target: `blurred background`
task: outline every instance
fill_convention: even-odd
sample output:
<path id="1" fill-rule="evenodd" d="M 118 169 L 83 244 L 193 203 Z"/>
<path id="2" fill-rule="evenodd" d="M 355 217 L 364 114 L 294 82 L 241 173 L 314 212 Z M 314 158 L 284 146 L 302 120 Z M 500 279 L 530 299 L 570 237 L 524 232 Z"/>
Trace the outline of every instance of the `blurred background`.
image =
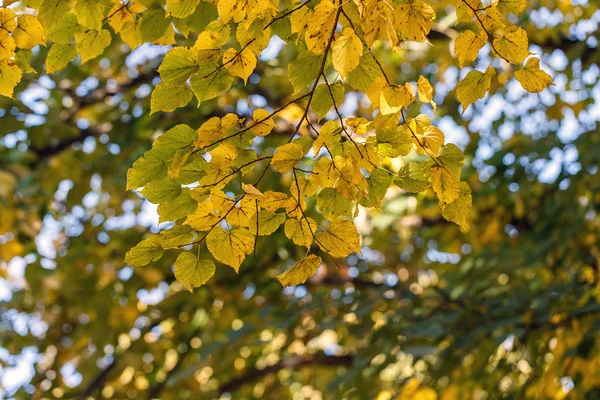
<path id="1" fill-rule="evenodd" d="M 277 109 L 292 95 L 286 67 L 299 50 L 274 36 L 245 88 L 238 79 L 231 90 L 197 108 L 195 101 L 177 112 L 149 114 L 150 93 L 159 80 L 156 70 L 169 46 L 144 45 L 133 51 L 116 38 L 101 57 L 82 66 L 78 59 L 59 74 L 44 75 L 45 47 L 32 50 L 31 71 L 18 86 L 16 99 L 0 98 L 0 398 L 136 398 L 401 399 L 600 398 L 600 239 L 600 132 L 599 3 L 591 0 L 531 0 L 528 10 L 514 22 L 528 31 L 531 52 L 536 54 L 556 84 L 539 94 L 527 94 L 498 58 L 490 95 L 461 114 L 454 89 L 468 69 L 458 70 L 451 43 L 458 33 L 452 1 L 437 0 L 438 18 L 427 44 L 406 43 L 395 53 L 381 44 L 374 48 L 394 82 L 415 82 L 422 73 L 436 86 L 437 117 L 428 106 L 410 113 L 426 113 L 467 156 L 463 175 L 474 191 L 468 232 L 442 218 L 433 192 L 416 195 L 390 189 L 380 210 L 361 209 L 357 222 L 362 238 L 362 255 L 351 255 L 337 267 L 326 264 L 304 285 L 283 289 L 274 276 L 289 268 L 302 251 L 280 232 L 258 240 L 256 258 L 249 257 L 237 276 L 230 267 L 219 267 L 215 277 L 192 295 L 174 280 L 170 256 L 136 270 L 122 262 L 126 251 L 150 233 L 161 231 L 155 206 L 125 188 L 127 170 L 161 133 L 181 122 L 196 128 L 212 116 L 232 112 L 248 117 L 255 108 Z M 340 110 L 345 116 L 369 115 L 369 100 L 349 91 Z M 287 118 L 262 144 L 263 148 L 285 143 L 297 117 L 291 109 Z M 261 184 L 272 190 L 287 190 L 279 174 L 267 174 Z M 473 67 L 483 71 L 490 63 L 488 44 Z"/>

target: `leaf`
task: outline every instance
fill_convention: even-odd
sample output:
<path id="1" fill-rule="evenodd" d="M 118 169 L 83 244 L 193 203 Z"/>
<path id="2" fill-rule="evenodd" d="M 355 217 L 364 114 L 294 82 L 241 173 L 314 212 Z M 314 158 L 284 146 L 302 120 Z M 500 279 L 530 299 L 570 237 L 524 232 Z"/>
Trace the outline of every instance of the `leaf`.
<path id="1" fill-rule="evenodd" d="M 411 3 L 397 5 L 395 13 L 396 19 L 395 24 L 403 35 L 410 40 L 421 42 L 427 41 L 427 36 L 430 31 L 436 16 L 435 10 L 428 4 L 421 0 L 416 0 Z"/>
<path id="2" fill-rule="evenodd" d="M 319 136 L 317 138 L 313 143 L 313 149 L 315 154 L 317 154 L 323 145 L 324 145 L 330 148 L 340 143 L 342 134 L 342 129 L 338 121 L 339 120 L 331 120 L 324 123 L 319 132 Z"/>
<path id="3" fill-rule="evenodd" d="M 44 30 L 43 26 L 37 18 L 31 15 L 23 14 L 18 17 L 17 22 L 17 26 L 12 35 L 17 47 L 24 49 L 30 49 L 38 45 L 45 46 L 45 41 L 43 40 Z"/>
<path id="4" fill-rule="evenodd" d="M 430 184 L 431 174 L 429 168 L 424 163 L 410 162 L 400 169 L 394 182 L 398 187 L 406 191 L 415 193 L 427 190 L 432 185 Z"/>
<path id="5" fill-rule="evenodd" d="M 75 33 L 75 39 L 77 52 L 81 55 L 82 63 L 84 63 L 101 55 L 111 42 L 111 33 L 107 30 L 103 29 L 99 31 L 95 30 L 89 30 Z"/>
<path id="6" fill-rule="evenodd" d="M 163 249 L 172 249 L 179 248 L 183 246 L 188 245 L 192 242 L 194 238 L 194 234 L 189 227 L 175 226 L 169 230 L 165 230 L 160 232 L 158 238 L 160 245 Z"/>
<path id="7" fill-rule="evenodd" d="M 288 76 L 291 83 L 294 88 L 294 94 L 297 93 L 304 88 L 308 86 L 315 80 L 320 69 L 320 64 L 322 56 L 306 51 L 299 54 L 297 58 L 288 65 Z"/>
<path id="8" fill-rule="evenodd" d="M 462 81 L 456 87 L 457 97 L 463 108 L 463 114 L 469 106 L 479 99 L 483 98 L 487 93 L 491 86 L 491 79 L 495 72 L 492 67 L 488 67 L 487 71 L 484 73 L 476 70 L 470 71 Z"/>
<path id="9" fill-rule="evenodd" d="M 174 264 L 175 269 L 174 272 L 175 277 L 182 285 L 185 288 L 192 293 L 194 288 L 204 285 L 214 274 L 216 270 L 214 262 L 210 260 L 199 260 L 192 254 L 188 252 L 180 254 Z"/>
<path id="10" fill-rule="evenodd" d="M 288 196 L 284 193 L 271 191 L 265 191 L 263 197 L 259 202 L 259 206 L 264 209 L 268 211 L 274 212 L 281 208 L 285 208 L 289 203 L 291 201 Z"/>
<path id="11" fill-rule="evenodd" d="M 155 149 L 151 149 L 144 154 L 143 156 L 139 158 L 127 172 L 127 183 L 126 190 L 134 190 L 145 185 L 152 180 L 161 178 L 162 177 L 166 177 L 168 167 L 164 160 Z"/>
<path id="12" fill-rule="evenodd" d="M 77 18 L 78 23 L 83 26 L 91 29 L 98 30 L 102 29 L 103 12 L 100 3 L 96 0 L 77 0 L 75 6 L 73 10 Z"/>
<path id="13" fill-rule="evenodd" d="M 450 143 L 441 147 L 440 151 L 438 153 L 437 157 L 441 163 L 450 169 L 451 173 L 458 179 L 460 179 L 461 171 L 462 167 L 464 163 L 464 153 L 455 145 Z"/>
<path id="14" fill-rule="evenodd" d="M 444 166 L 435 166 L 431 167 L 432 183 L 433 189 L 436 193 L 441 203 L 451 203 L 459 197 L 460 191 L 459 180 L 450 170 L 447 166 L 443 165 Z"/>
<path id="15" fill-rule="evenodd" d="M 272 117 L 271 118 L 271 113 L 266 110 L 262 109 L 258 109 L 253 112 L 253 116 L 254 122 L 250 130 L 257 136 L 265 136 L 269 134 L 275 127 L 275 123 Z"/>
<path id="16" fill-rule="evenodd" d="M 199 105 L 204 101 L 211 99 L 220 95 L 224 91 L 229 89 L 233 82 L 233 77 L 229 72 L 229 71 L 223 68 L 217 70 L 217 67 L 213 64 L 209 64 L 200 66 L 195 74 L 191 77 L 190 84 L 192 90 L 198 101 Z"/>
<path id="17" fill-rule="evenodd" d="M 478 56 L 480 50 L 487 42 L 488 38 L 486 32 L 482 30 L 479 34 L 475 34 L 472 30 L 466 30 L 460 34 L 454 43 L 454 50 L 459 62 L 459 67 L 462 68 L 465 63 L 473 62 Z"/>
<path id="18" fill-rule="evenodd" d="M 527 0 L 498 0 L 497 7 L 500 12 L 509 13 L 519 14 L 525 10 L 527 6 Z"/>
<path id="19" fill-rule="evenodd" d="M 197 7 L 201 0 L 166 0 L 166 11 L 174 17 L 179 18 L 184 18 L 194 13 Z"/>
<path id="20" fill-rule="evenodd" d="M 57 43 L 66 44 L 70 44 L 76 32 L 79 32 L 84 29 L 84 28 L 79 25 L 77 21 L 77 17 L 71 13 L 67 13 L 62 19 L 59 23 L 51 28 L 46 27 L 47 31 L 46 36 L 47 40 Z"/>
<path id="21" fill-rule="evenodd" d="M 186 83 L 171 85 L 161 81 L 154 89 L 151 94 L 150 111 L 150 115 L 156 112 L 161 111 L 172 112 L 177 108 L 186 106 L 190 102 L 193 97 L 193 93 Z"/>
<path id="22" fill-rule="evenodd" d="M 415 89 L 409 82 L 404 85 L 389 85 L 384 88 L 383 89 L 380 94 L 379 103 L 380 112 L 385 115 L 396 113 L 400 111 L 404 107 L 408 107 L 415 99 Z"/>
<path id="23" fill-rule="evenodd" d="M 292 240 L 294 244 L 301 246 L 310 247 L 314 239 L 313 235 L 318 227 L 317 222 L 310 218 L 298 220 L 293 218 L 285 220 L 284 230 L 286 237 Z"/>
<path id="24" fill-rule="evenodd" d="M 20 82 L 22 75 L 21 71 L 14 61 L 9 59 L 0 60 L 0 94 L 7 97 L 12 98 L 13 94 L 14 87 Z"/>
<path id="25" fill-rule="evenodd" d="M 321 84 L 316 88 L 310 107 L 312 110 L 318 114 L 318 119 L 321 120 L 327 115 L 334 105 L 334 101 L 332 99 L 332 94 L 338 109 L 344 101 L 344 87 L 340 81 L 330 85 L 328 90 L 327 84 Z"/>
<path id="26" fill-rule="evenodd" d="M 142 40 L 145 42 L 151 42 L 155 41 L 163 36 L 167 30 L 167 29 L 170 24 L 170 20 L 166 17 L 164 9 L 158 4 L 154 4 L 144 12 L 141 19 L 140 27 L 139 27 Z"/>
<path id="27" fill-rule="evenodd" d="M 125 263 L 135 267 L 140 267 L 159 260 L 163 256 L 164 251 L 160 244 L 158 236 L 152 236 L 142 241 L 128 251 L 125 256 Z"/>
<path id="28" fill-rule="evenodd" d="M 250 231 L 253 235 L 264 236 L 270 235 L 276 231 L 279 227 L 286 220 L 286 216 L 284 213 L 278 214 L 264 210 L 262 210 L 257 214 L 253 215 L 249 222 L 248 226 Z M 257 231 L 257 223 L 258 225 L 258 234 Z"/>
<path id="29" fill-rule="evenodd" d="M 340 218 L 352 218 L 353 210 L 353 202 L 343 196 L 334 188 L 324 188 L 317 196 L 317 205 L 319 209 L 323 214 L 324 217 L 329 220 Z"/>
<path id="30" fill-rule="evenodd" d="M 353 29 L 349 28 L 345 28 L 342 35 L 337 37 L 331 45 L 333 65 L 336 71 L 338 71 L 343 79 L 358 66 L 363 48 L 361 41 L 355 33 Z"/>
<path id="31" fill-rule="evenodd" d="M 368 191 L 360 201 L 360 204 L 365 207 L 372 207 L 381 208 L 381 203 L 386 194 L 389 187 L 392 181 L 391 173 L 381 168 L 374 168 L 367 179 L 368 187 Z"/>
<path id="32" fill-rule="evenodd" d="M 222 228 L 218 227 L 210 232 L 206 239 L 208 249 L 217 260 L 232 267 L 237 272 L 239 272 L 239 268 L 247 255 L 252 253 L 254 246 L 254 236 L 246 228 L 239 228 L 228 231 Z"/>
<path id="33" fill-rule="evenodd" d="M 212 201 L 208 200 L 203 202 L 198 203 L 197 209 L 191 214 L 187 216 L 184 224 L 189 226 L 198 231 L 208 231 L 216 224 L 220 221 L 222 217 L 214 211 L 214 207 Z"/>
<path id="34" fill-rule="evenodd" d="M 406 155 L 413 149 L 413 139 L 405 126 L 398 126 L 391 129 L 377 130 L 376 134 L 377 146 L 378 152 L 384 156 L 393 158 Z"/>
<path id="35" fill-rule="evenodd" d="M 77 52 L 74 44 L 70 44 L 54 43 L 50 49 L 47 56 L 46 61 L 46 73 L 51 74 L 59 71 L 66 67 L 76 56 Z"/>
<path id="36" fill-rule="evenodd" d="M 322 0 L 315 7 L 310 14 L 307 20 L 307 30 L 305 36 L 305 42 L 308 50 L 316 54 L 321 54 L 325 49 L 330 38 L 330 33 L 334 27 L 338 8 L 330 0 Z"/>
<path id="37" fill-rule="evenodd" d="M 165 157 L 172 157 L 177 150 L 191 146 L 198 137 L 197 132 L 185 124 L 179 124 L 170 129 L 157 138 L 153 144 L 153 148 L 163 153 Z"/>
<path id="38" fill-rule="evenodd" d="M 191 192 L 189 188 L 183 188 L 178 196 L 173 199 L 161 203 L 158 208 L 159 219 L 159 223 L 170 221 L 175 221 L 181 219 L 190 214 L 193 213 L 197 206 L 197 202 L 191 197 Z"/>
<path id="39" fill-rule="evenodd" d="M 246 84 L 248 79 L 256 67 L 256 57 L 248 47 L 239 52 L 232 48 L 226 50 L 223 56 L 223 65 L 233 76 L 237 76 L 243 79 Z"/>
<path id="40" fill-rule="evenodd" d="M 440 148 L 444 143 L 444 134 L 441 130 L 436 127 L 432 126 L 428 126 L 424 129 L 422 134 L 416 134 L 420 142 L 415 143 L 417 153 L 422 154 L 420 155 L 428 154 L 424 149 L 429 150 L 429 155 L 433 154 L 437 154 Z"/>
<path id="41" fill-rule="evenodd" d="M 522 69 L 515 72 L 515 76 L 525 90 L 532 93 L 538 93 L 540 92 L 552 84 L 552 78 L 544 71 L 539 68 L 540 60 L 537 58 L 530 58 Z"/>
<path id="42" fill-rule="evenodd" d="M 284 287 L 298 285 L 302 284 L 317 271 L 322 263 L 322 259 L 320 257 L 311 254 L 294 264 L 293 267 L 281 274 L 277 275 L 277 278 Z"/>
<path id="43" fill-rule="evenodd" d="M 316 233 L 317 244 L 321 247 L 321 249 L 333 257 L 340 258 L 345 257 L 354 252 L 361 253 L 360 246 L 360 237 L 353 222 L 351 221 L 346 221 L 341 220 L 337 221 L 331 221 L 330 224 L 325 231 Z"/>
<path id="44" fill-rule="evenodd" d="M 293 143 L 288 143 L 277 148 L 273 157 L 271 161 L 271 166 L 276 170 L 282 173 L 286 173 L 292 170 L 298 162 L 302 159 L 304 154 L 302 148 L 299 144 Z"/>
<path id="45" fill-rule="evenodd" d="M 14 58 L 17 65 L 21 70 L 23 74 L 34 73 L 38 73 L 35 69 L 31 67 L 30 61 L 32 56 L 32 50 L 22 49 L 16 53 Z"/>
<path id="46" fill-rule="evenodd" d="M 433 99 L 434 97 L 434 89 L 428 79 L 421 75 L 418 80 L 417 86 L 418 92 L 419 101 L 425 103 L 430 103 L 432 106 L 435 114 L 437 111 L 437 106 Z"/>
<path id="47" fill-rule="evenodd" d="M 528 40 L 527 33 L 521 28 L 515 26 L 511 26 L 500 36 L 494 39 L 493 44 L 493 48 L 497 55 L 502 58 L 516 64 L 522 63 L 529 54 L 528 49 Z"/>
<path id="48" fill-rule="evenodd" d="M 16 45 L 14 39 L 9 34 L 7 30 L 0 29 L 0 60 L 7 59 L 5 58 L 13 57 L 15 54 Z"/>
<path id="49" fill-rule="evenodd" d="M 463 228 L 468 228 L 467 217 L 472 204 L 472 198 L 470 186 L 465 182 L 460 182 L 459 196 L 452 202 L 448 204 L 442 204 L 440 205 L 444 218 L 459 225 Z"/>
<path id="50" fill-rule="evenodd" d="M 358 66 L 349 73 L 347 77 L 348 84 L 356 89 L 365 92 L 370 88 L 377 78 L 381 76 L 381 72 L 376 62 L 370 54 L 366 53 L 360 57 Z"/>
<path id="51" fill-rule="evenodd" d="M 162 81 L 173 85 L 185 83 L 190 76 L 198 70 L 198 65 L 192 52 L 188 47 L 175 47 L 166 54 L 158 69 Z"/>
<path id="52" fill-rule="evenodd" d="M 181 193 L 181 185 L 176 181 L 169 178 L 165 178 L 160 180 L 154 180 L 144 187 L 144 188 L 141 192 L 142 195 L 152 203 L 157 204 L 174 199 Z"/>
<path id="53" fill-rule="evenodd" d="M 39 8 L 38 17 L 43 26 L 47 29 L 51 29 L 60 23 L 64 22 L 64 17 L 68 16 L 68 12 L 70 11 L 73 1 L 71 0 L 44 0 Z"/>

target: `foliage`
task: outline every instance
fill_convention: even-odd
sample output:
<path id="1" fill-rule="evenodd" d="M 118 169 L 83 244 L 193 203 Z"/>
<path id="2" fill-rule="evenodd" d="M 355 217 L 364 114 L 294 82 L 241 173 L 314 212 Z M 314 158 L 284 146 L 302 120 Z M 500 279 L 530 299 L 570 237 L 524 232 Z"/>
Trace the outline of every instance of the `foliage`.
<path id="1" fill-rule="evenodd" d="M 3 364 L 14 367 L 28 350 L 36 353 L 31 381 L 11 387 L 22 398 L 35 391 L 38 397 L 190 398 L 227 396 L 281 398 L 326 396 L 358 398 L 496 398 L 502 396 L 551 398 L 596 396 L 598 352 L 595 341 L 597 304 L 598 159 L 600 140 L 595 127 L 592 91 L 598 74 L 591 33 L 569 35 L 598 16 L 597 6 L 522 0 L 361 1 L 181 0 L 24 0 L 3 2 L 0 12 L 0 138 L 0 262 L 11 293 L 3 304 Z M 555 180 L 548 182 L 541 177 L 558 150 L 563 154 Z M 560 138 L 569 114 L 586 134 Z M 539 16 L 550 12 L 562 16 L 555 26 L 546 26 Z M 567 67 L 557 68 L 552 50 L 570 60 Z M 147 223 L 151 203 L 156 207 L 158 223 Z M 462 131 L 467 140 L 450 143 Z"/>

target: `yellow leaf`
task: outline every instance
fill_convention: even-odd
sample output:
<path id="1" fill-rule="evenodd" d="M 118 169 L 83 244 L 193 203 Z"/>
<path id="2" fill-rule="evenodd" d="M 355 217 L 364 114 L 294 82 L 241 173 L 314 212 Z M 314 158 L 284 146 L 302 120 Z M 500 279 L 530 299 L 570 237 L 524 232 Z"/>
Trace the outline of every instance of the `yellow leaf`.
<path id="1" fill-rule="evenodd" d="M 516 71 L 515 75 L 516 79 L 520 82 L 522 87 L 529 92 L 534 93 L 539 93 L 550 85 L 552 85 L 552 78 L 544 71 L 539 68 L 540 60 L 537 58 L 530 58 L 522 69 Z"/>
<path id="2" fill-rule="evenodd" d="M 161 258 L 164 252 L 163 248 L 160 245 L 160 238 L 157 236 L 152 236 L 142 241 L 132 248 L 126 253 L 124 263 L 137 267 L 146 265 Z"/>
<path id="3" fill-rule="evenodd" d="M 338 7 L 328 0 L 322 0 L 313 10 L 310 14 L 307 21 L 308 27 L 305 36 L 305 41 L 308 49 L 315 54 L 321 54 L 325 49 L 330 38 L 330 34 L 334 26 Z"/>
<path id="4" fill-rule="evenodd" d="M 503 20 L 503 16 L 494 5 L 486 7 L 485 15 L 479 14 L 479 19 L 477 20 L 477 24 L 479 28 L 493 34 L 497 30 L 505 26 Z"/>
<path id="5" fill-rule="evenodd" d="M 301 145 L 294 143 L 289 143 L 284 145 L 277 148 L 271 162 L 272 167 L 279 172 L 284 173 L 291 171 L 294 166 L 303 158 L 303 150 Z"/>
<path id="6" fill-rule="evenodd" d="M 41 22 L 46 29 L 50 29 L 57 25 L 65 16 L 70 10 L 73 2 L 72 0 L 44 0 L 41 5 L 39 9 L 38 17 Z"/>
<path id="7" fill-rule="evenodd" d="M 17 26 L 16 18 L 16 14 L 9 8 L 0 8 L 0 29 L 9 32 L 13 32 Z"/>
<path id="8" fill-rule="evenodd" d="M 225 67 L 232 75 L 237 76 L 243 79 L 245 83 L 256 67 L 256 57 L 250 49 L 246 48 L 242 51 L 239 52 L 232 48 L 228 48 L 223 55 L 223 64 Z"/>
<path id="9" fill-rule="evenodd" d="M 428 79 L 421 75 L 418 80 L 417 84 L 419 101 L 425 103 L 429 103 L 433 106 L 434 114 L 437 112 L 437 106 L 433 99 L 434 97 L 434 89 Z"/>
<path id="10" fill-rule="evenodd" d="M 185 225 L 189 225 L 194 229 L 198 231 L 207 231 L 213 227 L 221 219 L 217 213 L 214 210 L 213 202 L 210 200 L 206 200 L 197 204 L 198 206 L 196 210 L 193 214 L 188 215 L 184 223 Z"/>
<path id="11" fill-rule="evenodd" d="M 263 197 L 259 202 L 259 206 L 265 210 L 273 212 L 281 208 L 285 208 L 292 200 L 284 193 L 280 192 L 266 191 Z"/>
<path id="12" fill-rule="evenodd" d="M 416 141 L 415 146 L 417 153 L 422 154 L 437 154 L 440 148 L 444 143 L 444 134 L 441 130 L 436 127 L 432 126 L 427 126 L 424 130 L 422 134 L 417 134 L 420 144 Z M 431 152 L 427 153 L 420 145 Z"/>
<path id="13" fill-rule="evenodd" d="M 277 278 L 284 287 L 298 285 L 302 284 L 317 271 L 323 260 L 319 257 L 312 254 L 295 263 L 293 267 L 283 273 L 278 275 Z"/>
<path id="14" fill-rule="evenodd" d="M 100 30 L 102 27 L 103 11 L 100 4 L 97 0 L 77 0 L 77 1 L 73 10 L 77 18 L 79 24 L 88 28 L 96 30 Z"/>
<path id="15" fill-rule="evenodd" d="M 380 94 L 379 105 L 380 110 L 383 115 L 393 114 L 400 111 L 404 107 L 406 107 L 414 102 L 415 98 L 415 91 L 414 86 L 407 82 L 405 85 L 390 85 L 384 88 Z"/>
<path id="16" fill-rule="evenodd" d="M 246 11 L 243 2 L 239 2 L 236 0 L 219 0 L 217 8 L 218 8 L 219 19 L 223 25 L 228 23 L 233 20 L 233 22 L 238 23 L 245 17 Z"/>
<path id="17" fill-rule="evenodd" d="M 522 29 L 515 26 L 511 26 L 499 37 L 495 38 L 493 42 L 493 49 L 500 58 L 507 60 L 512 63 L 518 64 L 522 63 L 529 54 L 528 49 L 528 40 L 527 33 Z"/>
<path id="18" fill-rule="evenodd" d="M 43 39 L 44 29 L 39 20 L 35 17 L 30 15 L 25 14 L 19 16 L 17 20 L 18 24 L 13 33 L 13 38 L 17 46 L 18 47 L 24 49 L 30 49 L 38 45 L 46 45 Z"/>
<path id="19" fill-rule="evenodd" d="M 236 227 L 248 227 L 250 223 L 250 218 L 256 213 L 257 209 L 256 204 L 256 200 L 249 197 L 244 197 L 238 204 L 238 205 L 232 208 L 230 212 L 229 211 L 226 219 L 229 224 Z"/>
<path id="20" fill-rule="evenodd" d="M 193 293 L 193 289 L 204 284 L 214 275 L 216 268 L 214 262 L 210 260 L 199 260 L 192 254 L 188 252 L 180 254 L 174 264 L 175 269 L 174 272 L 175 278 L 188 290 Z"/>
<path id="21" fill-rule="evenodd" d="M 150 115 L 158 111 L 163 111 L 172 112 L 177 108 L 186 106 L 191 101 L 193 94 L 190 88 L 185 83 L 172 85 L 162 82 L 156 86 L 152 92 L 150 106 Z"/>
<path id="22" fill-rule="evenodd" d="M 414 2 L 400 5 L 396 8 L 395 14 L 396 18 L 396 25 L 403 35 L 410 40 L 421 42 L 425 42 L 433 24 L 433 21 L 436 16 L 435 10 L 428 4 L 421 0 L 415 0 Z"/>
<path id="23" fill-rule="evenodd" d="M 0 60 L 0 94 L 7 97 L 12 98 L 13 94 L 14 87 L 20 82 L 22 76 L 22 72 L 19 68 L 15 63 L 15 62 L 9 59 Z"/>
<path id="24" fill-rule="evenodd" d="M 361 41 L 351 28 L 346 28 L 341 36 L 338 37 L 332 44 L 332 59 L 335 70 L 339 72 L 342 78 L 344 78 L 358 66 L 363 48 Z"/>
<path id="25" fill-rule="evenodd" d="M 158 69 L 161 79 L 168 84 L 178 84 L 185 83 L 190 76 L 198 69 L 198 65 L 191 50 L 185 47 L 175 47 L 166 54 Z"/>
<path id="26" fill-rule="evenodd" d="M 257 136 L 265 136 L 269 134 L 275 127 L 275 123 L 272 117 L 271 118 L 271 113 L 266 110 L 262 109 L 258 109 L 253 112 L 253 116 L 254 122 L 250 130 Z"/>
<path id="27" fill-rule="evenodd" d="M 484 97 L 490 88 L 491 84 L 491 79 L 495 72 L 495 70 L 491 67 L 489 67 L 485 73 L 475 70 L 469 72 L 466 76 L 457 86 L 456 93 L 457 91 L 457 97 L 463 108 L 462 114 L 465 112 L 469 105 Z"/>
<path id="28" fill-rule="evenodd" d="M 459 181 L 447 166 L 436 166 L 431 167 L 432 181 L 432 186 L 438 197 L 441 203 L 451 203 L 459 197 L 460 191 Z"/>
<path id="29" fill-rule="evenodd" d="M 286 214 L 279 214 L 263 210 L 251 217 L 248 225 L 249 229 L 252 234 L 260 236 L 266 236 L 270 235 L 276 231 L 279 227 L 286 219 Z"/>
<path id="30" fill-rule="evenodd" d="M 239 272 L 239 267 L 242 263 L 248 254 L 252 253 L 254 245 L 254 236 L 246 228 L 239 228 L 228 231 L 222 228 L 218 227 L 212 230 L 206 239 L 208 249 L 217 260 L 232 267 L 237 272 Z"/>
<path id="31" fill-rule="evenodd" d="M 316 233 L 317 244 L 321 247 L 321 249 L 333 257 L 339 258 L 347 256 L 353 252 L 361 253 L 360 246 L 360 237 L 353 222 L 339 220 L 341 221 L 332 221 L 325 231 Z"/>
<path id="32" fill-rule="evenodd" d="M 180 18 L 184 18 L 194 13 L 197 7 L 201 0 L 166 0 L 166 9 L 173 17 Z"/>
<path id="33" fill-rule="evenodd" d="M 221 32 L 211 31 L 204 31 L 199 34 L 195 43 L 191 50 L 197 63 L 209 63 L 216 62 L 221 56 L 221 46 L 224 44 L 222 40 L 227 38 L 227 35 L 223 35 Z"/>
<path id="34" fill-rule="evenodd" d="M 498 10 L 502 12 L 508 12 L 518 14 L 524 11 L 527 6 L 527 0 L 498 0 L 497 5 Z"/>
<path id="35" fill-rule="evenodd" d="M 15 54 L 16 45 L 14 40 L 9 34 L 7 30 L 0 29 L 0 60 L 6 59 L 14 56 Z"/>
<path id="36" fill-rule="evenodd" d="M 465 63 L 472 62 L 477 58 L 479 51 L 487 42 L 487 34 L 482 30 L 477 36 L 472 30 L 468 30 L 461 33 L 454 43 L 454 50 L 459 62 L 459 67 L 462 67 Z"/>
<path id="37" fill-rule="evenodd" d="M 75 33 L 76 48 L 80 55 L 83 63 L 88 61 L 101 55 L 111 42 L 111 33 L 107 30 L 103 29 L 99 31 L 95 30 L 91 30 Z"/>
<path id="38" fill-rule="evenodd" d="M 453 202 L 446 204 L 442 203 L 440 206 L 444 218 L 457 224 L 464 228 L 468 228 L 467 217 L 472 204 L 472 199 L 471 190 L 467 182 L 460 182 L 459 196 Z"/>
<path id="39" fill-rule="evenodd" d="M 130 11 L 129 7 L 125 7 L 122 3 L 116 3 L 115 4 L 108 14 L 108 22 L 115 32 L 119 33 L 127 22 L 133 21 L 134 14 Z"/>
<path id="40" fill-rule="evenodd" d="M 313 235 L 318 227 L 317 223 L 311 218 L 303 219 L 299 220 L 291 218 L 286 221 L 284 227 L 284 231 L 286 236 L 293 241 L 293 243 L 299 246 L 304 246 L 309 249 L 314 239 Z"/>

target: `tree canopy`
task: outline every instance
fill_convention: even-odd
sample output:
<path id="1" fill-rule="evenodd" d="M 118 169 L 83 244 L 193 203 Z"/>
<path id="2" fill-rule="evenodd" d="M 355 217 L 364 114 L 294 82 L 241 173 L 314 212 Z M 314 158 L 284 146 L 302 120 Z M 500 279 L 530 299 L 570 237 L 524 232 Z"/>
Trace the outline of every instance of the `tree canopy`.
<path id="1" fill-rule="evenodd" d="M 600 157 L 598 78 L 600 5 L 584 0 L 303 0 L 3 0 L 0 13 L 0 396 L 23 398 L 306 398 L 393 399 L 598 398 L 600 381 L 599 305 Z"/>

